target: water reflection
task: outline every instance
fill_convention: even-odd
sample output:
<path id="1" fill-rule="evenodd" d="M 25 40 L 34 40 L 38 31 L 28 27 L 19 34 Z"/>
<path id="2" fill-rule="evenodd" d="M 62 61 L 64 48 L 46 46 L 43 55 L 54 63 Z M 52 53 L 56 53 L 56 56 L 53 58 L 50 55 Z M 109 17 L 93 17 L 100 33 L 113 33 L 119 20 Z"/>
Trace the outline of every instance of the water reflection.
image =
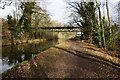
<path id="1" fill-rule="evenodd" d="M 0 74 L 1 73 L 8 69 L 9 69 L 15 65 L 22 62 L 23 61 L 28 60 L 32 58 L 37 54 L 40 52 L 41 52 L 47 49 L 52 46 L 53 46 L 58 42 L 56 41 L 46 41 L 48 42 L 37 44 L 25 44 L 17 45 L 13 46 L 13 45 L 2 47 L 2 72 L 0 70 Z"/>
<path id="2" fill-rule="evenodd" d="M 2 63 L 3 64 L 0 64 L 1 67 L 2 65 L 2 70 L 0 70 L 0 73 L 4 72 L 6 70 L 11 68 L 15 65 L 22 62 L 23 61 L 28 60 L 32 58 L 37 54 L 47 49 L 52 46 L 53 46 L 58 43 L 60 43 L 71 38 L 75 36 L 76 32 L 55 32 L 53 33 L 58 35 L 58 40 L 54 41 L 56 40 L 52 41 L 48 41 L 44 43 L 36 44 L 24 44 L 12 46 L 13 45 L 2 47 L 2 59 L 0 59 Z"/>

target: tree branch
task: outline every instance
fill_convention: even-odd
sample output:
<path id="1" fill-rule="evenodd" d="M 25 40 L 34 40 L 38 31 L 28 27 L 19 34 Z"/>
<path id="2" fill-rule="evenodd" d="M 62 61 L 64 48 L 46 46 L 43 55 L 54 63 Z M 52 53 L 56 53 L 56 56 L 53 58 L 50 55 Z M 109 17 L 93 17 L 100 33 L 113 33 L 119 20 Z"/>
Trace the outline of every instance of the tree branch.
<path id="1" fill-rule="evenodd" d="M 5 3 L 2 7 L 0 6 L 1 9 L 5 9 L 5 6 L 9 6 L 13 3 L 11 1 L 9 4 Z"/>

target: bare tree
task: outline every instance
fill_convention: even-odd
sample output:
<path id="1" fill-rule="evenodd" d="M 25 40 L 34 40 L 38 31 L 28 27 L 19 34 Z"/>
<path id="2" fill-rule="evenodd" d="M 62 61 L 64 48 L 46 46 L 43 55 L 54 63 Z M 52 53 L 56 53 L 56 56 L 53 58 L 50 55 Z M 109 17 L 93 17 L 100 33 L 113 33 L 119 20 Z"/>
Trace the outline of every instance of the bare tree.
<path id="1" fill-rule="evenodd" d="M 119 0 L 118 7 L 118 23 L 120 26 L 120 2 Z"/>
<path id="2" fill-rule="evenodd" d="M 9 6 L 14 2 L 10 1 L 9 2 L 7 1 L 8 2 L 4 1 L 0 0 L 0 7 L 1 9 L 5 9 L 5 6 Z"/>

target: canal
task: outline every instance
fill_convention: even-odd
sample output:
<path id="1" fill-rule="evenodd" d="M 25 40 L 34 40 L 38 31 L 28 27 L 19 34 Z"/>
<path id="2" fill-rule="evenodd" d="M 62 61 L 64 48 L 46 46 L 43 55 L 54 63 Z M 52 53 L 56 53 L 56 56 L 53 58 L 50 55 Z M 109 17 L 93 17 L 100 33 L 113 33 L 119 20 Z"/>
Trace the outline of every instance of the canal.
<path id="1" fill-rule="evenodd" d="M 2 47 L 2 59 L 0 60 L 0 64 L 2 61 L 2 64 L 0 66 L 2 66 L 2 70 L 0 70 L 0 74 L 1 73 L 11 68 L 15 65 L 24 61 L 29 60 L 35 56 L 37 54 L 45 50 L 46 50 L 51 47 L 55 45 L 56 43 L 57 45 L 57 40 L 50 40 L 52 41 L 47 41 L 42 43 L 32 44 L 34 43 L 30 44 L 26 44 L 14 45 L 15 46 L 11 45 Z"/>
<path id="2" fill-rule="evenodd" d="M 51 47 L 56 45 L 57 44 L 64 42 L 64 41 L 69 39 L 75 36 L 75 32 L 70 32 L 72 33 L 66 32 L 55 32 L 53 33 L 57 34 L 58 38 L 58 40 L 49 40 L 45 42 L 41 43 L 38 43 L 34 44 L 36 43 L 32 44 L 34 43 L 30 44 L 26 43 L 24 44 L 16 45 L 12 46 L 14 45 L 4 46 L 2 48 L 2 55 L 0 57 L 2 56 L 2 58 L 0 58 L 0 67 L 3 67 L 1 68 L 0 69 L 0 73 L 1 73 L 9 69 L 11 69 L 11 68 L 19 63 L 23 62 L 24 61 L 32 59 L 34 56 L 46 50 Z"/>

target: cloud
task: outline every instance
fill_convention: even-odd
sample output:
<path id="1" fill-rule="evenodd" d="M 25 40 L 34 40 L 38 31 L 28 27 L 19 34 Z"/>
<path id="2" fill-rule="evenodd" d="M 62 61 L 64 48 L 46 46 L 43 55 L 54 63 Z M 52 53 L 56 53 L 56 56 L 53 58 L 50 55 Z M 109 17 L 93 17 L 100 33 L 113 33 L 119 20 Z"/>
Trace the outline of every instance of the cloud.
<path id="1" fill-rule="evenodd" d="M 65 22 L 66 6 L 66 2 L 63 0 L 48 0 L 47 9 L 47 10 L 49 13 L 52 19 L 56 20 L 60 22 Z"/>
<path id="2" fill-rule="evenodd" d="M 47 8 L 48 13 L 49 13 L 51 18 L 60 22 L 67 22 L 68 16 L 67 18 L 68 14 L 68 9 L 66 8 L 68 4 L 67 4 L 65 0 L 42 0 L 39 2 L 43 5 L 39 5 L 45 8 L 46 10 Z M 6 6 L 5 9 L 0 9 L 0 17 L 4 17 L 5 18 L 8 14 L 13 15 L 13 10 L 14 12 L 15 8 L 14 6 Z M 109 4 L 111 16 L 114 15 L 112 16 L 117 15 L 117 13 L 116 15 L 117 11 L 115 11 L 117 6 L 116 6 L 119 0 L 109 0 Z M 101 2 L 105 2 L 105 0 L 98 0 Z M 76 0 L 69 0 L 72 1 L 78 1 Z"/>
<path id="3" fill-rule="evenodd" d="M 5 6 L 5 9 L 0 9 L 0 17 L 5 18 L 6 18 L 7 15 L 13 15 L 13 10 L 14 12 L 15 8 L 14 6 Z"/>

